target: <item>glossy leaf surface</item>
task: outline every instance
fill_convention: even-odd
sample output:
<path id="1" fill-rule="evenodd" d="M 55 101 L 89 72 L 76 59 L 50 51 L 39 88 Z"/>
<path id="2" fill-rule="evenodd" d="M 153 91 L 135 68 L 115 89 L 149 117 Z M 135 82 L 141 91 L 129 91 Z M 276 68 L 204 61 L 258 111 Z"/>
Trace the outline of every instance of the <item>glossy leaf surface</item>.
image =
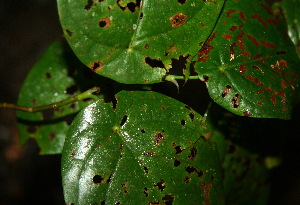
<path id="1" fill-rule="evenodd" d="M 32 107 L 50 104 L 64 100 L 73 95 L 82 92 L 90 86 L 90 82 L 84 77 L 83 71 L 84 67 L 72 52 L 68 45 L 58 42 L 54 42 L 47 50 L 33 68 L 32 68 L 25 81 L 20 92 L 18 100 L 18 105 Z M 70 120 L 74 118 L 74 114 L 90 103 L 87 102 L 78 102 L 65 106 L 64 106 L 55 110 L 51 110 L 34 113 L 17 112 L 20 144 L 21 146 L 30 138 L 35 138 L 41 149 L 41 154 L 50 154 L 61 153 L 66 133 L 69 127 Z M 80 82 L 81 86 L 77 86 L 78 82 Z"/>
<path id="2" fill-rule="evenodd" d="M 291 119 L 291 111 L 297 100 L 299 85 L 299 59 L 295 51 L 294 46 L 288 37 L 283 33 L 286 29 L 282 18 L 262 1 L 255 0 L 255 1 L 236 1 L 227 1 L 216 26 L 211 36 L 205 43 L 195 58 L 195 71 L 199 74 L 199 78 L 206 82 L 210 94 L 214 101 L 234 113 L 240 115 L 244 116 Z"/>
<path id="3" fill-rule="evenodd" d="M 206 40 L 214 26 L 223 4 L 223 0 L 207 1 L 175 1 L 166 0 L 156 1 L 152 0 L 138 1 L 132 1 L 108 0 L 104 1 L 88 0 L 71 1 L 63 0 L 58 0 L 58 7 L 61 23 L 66 37 L 73 50 L 80 60 L 98 74 L 108 77 L 122 83 L 126 83 L 139 84 L 160 82 L 162 78 L 170 68 L 172 58 L 179 58 L 179 56 L 195 55 L 200 48 L 199 43 Z"/>
<path id="4" fill-rule="evenodd" d="M 164 204 L 184 204 L 201 203 L 223 204 L 220 163 L 217 149 L 214 143 L 204 138 L 211 135 L 206 132 L 205 119 L 187 106 L 175 100 L 161 94 L 153 92 L 135 91 L 122 91 L 116 95 L 118 102 L 115 111 L 110 104 L 106 104 L 101 100 L 92 104 L 78 114 L 69 129 L 65 143 L 62 158 L 62 175 L 65 199 L 67 204 L 137 204 Z"/>

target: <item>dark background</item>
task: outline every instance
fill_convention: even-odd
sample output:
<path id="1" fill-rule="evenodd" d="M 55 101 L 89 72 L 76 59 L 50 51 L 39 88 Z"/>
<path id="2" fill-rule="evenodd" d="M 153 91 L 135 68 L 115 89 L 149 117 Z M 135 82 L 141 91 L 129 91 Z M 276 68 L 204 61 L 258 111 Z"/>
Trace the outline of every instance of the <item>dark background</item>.
<path id="1" fill-rule="evenodd" d="M 0 102 L 5 102 L 16 103 L 19 91 L 30 69 L 36 62 L 51 43 L 62 36 L 62 31 L 58 17 L 55 0 L 0 0 Z M 16 123 L 16 116 L 15 111 L 10 110 L 0 109 L 0 205 L 28 204 L 64 204 L 60 172 L 60 155 L 42 156 L 38 155 L 39 149 L 34 140 L 30 140 L 24 147 L 18 148 L 18 133 Z M 298 138 L 291 138 L 287 144 L 285 160 L 282 165 L 274 170 L 272 177 L 273 184 L 270 204 L 300 204 L 300 175 L 299 166 L 300 162 L 298 153 L 300 142 Z M 180 99 L 193 99 L 193 102 L 200 102 L 190 106 L 196 110 L 202 101 L 208 102 L 207 92 L 203 93 L 199 90 L 191 89 L 187 85 L 185 89 L 190 89 L 192 93 L 181 91 Z M 172 95 L 176 95 L 177 91 L 172 84 L 173 88 L 168 87 L 162 92 L 169 93 L 171 88 Z M 291 121 L 292 127 L 300 126 L 296 120 Z M 298 114 L 294 117 L 299 119 Z M 204 86 L 200 82 L 199 86 Z M 299 131 L 299 127 L 294 131 Z"/>

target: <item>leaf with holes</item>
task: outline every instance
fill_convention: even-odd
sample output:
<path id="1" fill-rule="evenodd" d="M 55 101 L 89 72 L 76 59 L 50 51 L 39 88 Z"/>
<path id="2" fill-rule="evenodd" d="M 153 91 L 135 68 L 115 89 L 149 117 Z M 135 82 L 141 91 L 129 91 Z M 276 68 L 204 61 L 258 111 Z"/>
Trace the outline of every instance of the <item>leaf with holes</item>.
<path id="1" fill-rule="evenodd" d="M 161 82 L 162 77 L 168 72 L 171 66 L 171 59 L 178 58 L 182 55 L 187 57 L 195 55 L 200 48 L 202 42 L 206 40 L 214 26 L 223 4 L 223 0 L 205 1 L 200 1 L 190 2 L 186 0 L 162 1 L 146 0 L 142 1 L 138 0 L 134 1 L 128 0 L 108 0 L 104 1 L 100 0 L 84 0 L 76 1 L 58 0 L 58 7 L 60 19 L 66 38 L 77 56 L 84 64 L 91 68 L 94 72 L 122 83 L 140 84 Z M 187 70 L 184 74 L 188 75 Z"/>
<path id="2" fill-rule="evenodd" d="M 292 41 L 296 47 L 299 56 L 300 54 L 300 11 L 298 6 L 294 6 L 300 4 L 300 1 L 298 0 L 284 0 L 284 1 L 276 3 L 274 6 L 275 7 L 283 9 L 284 15 L 287 22 L 288 28 L 288 34 L 292 40 Z"/>
<path id="3" fill-rule="evenodd" d="M 116 109 L 100 100 L 92 104 L 78 114 L 71 125 L 67 135 L 62 156 L 62 177 L 66 204 L 91 204 L 95 203 L 108 204 L 184 204 L 201 203 L 223 204 L 221 171 L 218 153 L 215 143 L 206 139 L 211 135 L 205 131 L 206 127 L 204 118 L 187 106 L 175 100 L 158 93 L 147 91 L 122 91 L 116 95 L 117 101 Z"/>
<path id="4" fill-rule="evenodd" d="M 242 1 L 226 1 L 219 20 L 212 34 L 204 44 L 197 56 L 193 59 L 195 64 L 195 70 L 199 75 L 200 79 L 206 82 L 210 94 L 214 101 L 234 113 L 243 116 L 278 118 L 287 119 L 291 118 L 291 111 L 293 106 L 297 103 L 299 76 L 299 68 L 300 61 L 295 51 L 294 46 L 288 37 L 284 34 L 285 28 L 282 18 L 270 8 L 262 1 L 251 1 L 246 4 Z"/>
<path id="5" fill-rule="evenodd" d="M 88 71 L 83 64 L 81 64 L 67 44 L 55 42 L 48 49 L 34 67 L 32 68 L 25 81 L 20 92 L 17 105 L 33 107 L 54 103 L 66 99 L 72 95 L 77 94 L 88 89 L 91 83 L 83 77 L 90 75 L 82 73 L 84 70 Z M 88 102 L 77 102 L 54 110 L 44 111 L 36 113 L 27 113 L 19 111 L 17 112 L 20 143 L 21 146 L 30 138 L 35 138 L 41 149 L 41 154 L 48 154 L 61 153 L 66 133 L 73 118 L 75 113 L 76 113 L 90 103 Z M 97 81 L 100 82 L 100 76 L 98 76 Z M 80 86 L 76 85 L 80 82 Z"/>

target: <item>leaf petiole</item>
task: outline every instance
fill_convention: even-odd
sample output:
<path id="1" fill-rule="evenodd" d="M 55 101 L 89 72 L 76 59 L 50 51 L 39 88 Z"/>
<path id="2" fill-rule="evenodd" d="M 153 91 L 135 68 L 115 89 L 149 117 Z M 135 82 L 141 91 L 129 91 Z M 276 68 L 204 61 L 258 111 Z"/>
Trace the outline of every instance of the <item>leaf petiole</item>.
<path id="1" fill-rule="evenodd" d="M 84 92 L 77 95 L 71 97 L 67 99 L 54 103 L 46 105 L 35 107 L 31 107 L 21 106 L 4 102 L 5 103 L 0 103 L 0 108 L 4 108 L 18 110 L 20 111 L 32 113 L 46 110 L 55 109 L 74 102 L 79 101 L 90 98 L 95 100 L 96 102 L 99 98 L 95 95 L 92 93 L 99 92 L 101 88 L 95 87 L 92 88 Z"/>

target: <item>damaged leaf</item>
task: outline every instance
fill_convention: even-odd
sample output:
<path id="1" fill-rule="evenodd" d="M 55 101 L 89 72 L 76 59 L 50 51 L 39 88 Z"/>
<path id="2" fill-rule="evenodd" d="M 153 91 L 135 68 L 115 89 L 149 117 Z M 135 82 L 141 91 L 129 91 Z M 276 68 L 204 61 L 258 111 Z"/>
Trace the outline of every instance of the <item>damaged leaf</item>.
<path id="1" fill-rule="evenodd" d="M 77 56 L 85 65 L 98 74 L 115 80 L 122 83 L 133 84 L 131 83 L 140 84 L 161 82 L 163 77 L 168 72 L 171 67 L 171 59 L 177 59 L 181 56 L 194 56 L 201 47 L 201 42 L 205 41 L 209 35 L 215 23 L 223 5 L 223 0 L 207 1 L 198 1 L 187 3 L 180 1 L 155 1 L 153 0 L 137 1 L 125 0 L 127 1 L 114 0 L 98 1 L 94 0 L 84 1 L 76 1 L 58 0 L 58 8 L 60 19 L 66 38 Z M 187 77 L 189 72 L 185 70 L 184 72 Z"/>
<path id="2" fill-rule="evenodd" d="M 31 70 L 26 79 L 19 94 L 18 105 L 32 107 L 44 105 L 58 102 L 78 93 L 82 92 L 89 88 L 90 84 L 84 77 L 83 70 L 85 66 L 80 63 L 67 44 L 64 44 L 57 41 L 51 45 L 41 58 Z M 23 145 L 30 138 L 34 138 L 37 142 L 41 150 L 40 154 L 52 154 L 61 153 L 62 151 L 65 136 L 74 116 L 74 114 L 78 112 L 92 101 L 88 102 L 78 102 L 67 105 L 57 109 L 33 113 L 28 113 L 17 111 L 20 145 Z M 97 81 L 101 82 L 98 76 Z"/>
<path id="3" fill-rule="evenodd" d="M 161 94 L 153 92 L 135 91 L 122 91 L 116 95 L 117 102 L 116 109 L 112 109 L 112 104 L 107 104 L 100 100 L 92 104 L 78 114 L 70 127 L 66 139 L 62 156 L 62 177 L 66 204 L 90 204 L 102 202 L 106 204 L 136 204 L 137 200 L 141 204 L 190 204 L 194 203 L 201 204 L 223 204 L 221 172 L 218 152 L 215 143 L 204 138 L 210 135 L 205 131 L 206 127 L 204 118 L 191 109 L 187 109 L 185 105 L 175 100 Z M 182 119 L 185 119 L 185 126 L 181 124 Z M 193 121 L 189 116 L 193 113 Z"/>
<path id="4" fill-rule="evenodd" d="M 284 34 L 285 26 L 280 14 L 273 11 L 265 2 L 256 0 L 246 4 L 242 1 L 226 1 L 219 20 L 212 34 L 205 43 L 193 60 L 195 69 L 201 80 L 205 81 L 210 94 L 214 101 L 234 113 L 243 116 L 254 117 L 273 118 L 290 119 L 292 107 L 297 103 L 298 92 L 299 88 L 299 71 L 298 67 L 300 62 L 293 45 L 289 38 Z"/>

